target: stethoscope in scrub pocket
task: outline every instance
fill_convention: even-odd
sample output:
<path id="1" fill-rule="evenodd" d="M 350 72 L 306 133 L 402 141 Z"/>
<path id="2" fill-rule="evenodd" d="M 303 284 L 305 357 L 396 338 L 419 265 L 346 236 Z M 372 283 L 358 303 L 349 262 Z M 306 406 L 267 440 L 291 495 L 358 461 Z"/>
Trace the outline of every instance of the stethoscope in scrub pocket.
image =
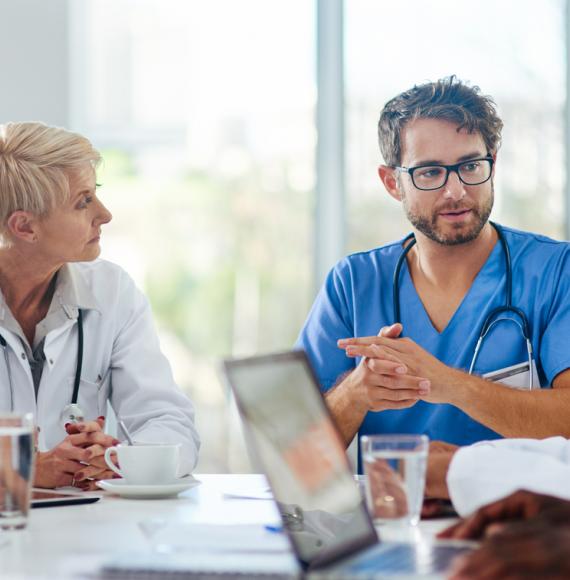
<path id="1" fill-rule="evenodd" d="M 84 421 L 85 416 L 83 411 L 77 402 L 78 398 L 81 378 L 83 355 L 83 317 L 82 312 L 79 308 L 77 321 L 78 327 L 78 342 L 76 370 L 72 395 L 71 402 L 62 409 L 60 416 L 60 422 L 62 426 L 68 423 L 74 423 Z M 10 391 L 10 405 L 11 411 L 14 411 L 14 387 L 6 340 L 0 334 L 0 345 L 3 349 Z"/>
<path id="2" fill-rule="evenodd" d="M 487 379 L 501 382 L 519 388 L 534 389 L 536 369 L 530 337 L 530 325 L 524 312 L 512 304 L 512 267 L 509 247 L 499 226 L 493 222 L 489 222 L 496 231 L 505 256 L 506 290 L 506 297 L 504 305 L 494 308 L 486 317 L 481 328 L 469 369 L 469 374 L 472 374 L 484 340 L 494 326 L 500 322 L 508 322 L 514 324 L 519 328 L 526 345 L 528 360 L 523 363 L 484 375 Z M 411 233 L 404 240 L 404 244 L 408 242 L 398 260 L 393 274 L 393 314 L 395 322 L 399 322 L 401 318 L 400 301 L 399 295 L 400 291 L 400 272 L 405 259 L 410 250 L 416 243 L 415 235 Z M 528 371 L 528 386 L 517 383 L 517 375 L 521 376 Z M 504 315 L 509 313 L 512 317 Z"/>

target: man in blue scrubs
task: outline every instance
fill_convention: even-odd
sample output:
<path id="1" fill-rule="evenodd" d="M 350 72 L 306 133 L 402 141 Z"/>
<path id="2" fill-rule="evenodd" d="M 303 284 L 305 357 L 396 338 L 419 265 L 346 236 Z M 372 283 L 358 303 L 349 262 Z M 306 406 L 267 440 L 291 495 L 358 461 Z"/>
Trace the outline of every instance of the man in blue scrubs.
<path id="1" fill-rule="evenodd" d="M 493 183 L 502 126 L 492 99 L 452 77 L 414 87 L 385 104 L 379 123 L 380 148 L 386 164 L 379 167 L 379 176 L 389 194 L 401 203 L 417 240 L 403 261 L 398 281 L 399 320 L 394 320 L 393 279 L 397 262 L 409 242 L 404 238 L 372 250 L 349 256 L 334 266 L 316 300 L 298 340 L 298 346 L 305 349 L 316 370 L 328 404 L 348 445 L 356 433 L 425 433 L 431 438 L 462 445 L 500 437 L 542 437 L 570 434 L 570 245 L 535 234 L 489 223 L 494 197 Z M 472 374 L 468 373 L 483 324 L 493 309 L 505 306 L 507 299 L 507 258 L 498 233 L 502 231 L 512 261 L 512 305 L 521 310 L 528 321 L 534 360 L 534 389 L 516 389 L 496 381 L 501 378 L 523 387 L 529 384 L 527 344 L 521 330 L 522 318 L 511 311 L 500 312 L 483 340 Z M 526 373 L 509 378 L 510 366 L 526 364 Z M 495 381 L 483 377 L 495 372 Z"/>

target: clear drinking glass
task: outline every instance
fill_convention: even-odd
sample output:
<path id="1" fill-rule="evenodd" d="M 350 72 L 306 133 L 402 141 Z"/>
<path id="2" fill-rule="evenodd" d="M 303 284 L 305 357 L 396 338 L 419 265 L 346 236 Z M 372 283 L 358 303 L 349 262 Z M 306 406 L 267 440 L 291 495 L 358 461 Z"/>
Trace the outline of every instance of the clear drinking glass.
<path id="1" fill-rule="evenodd" d="M 17 529 L 22 529 L 26 527 L 30 503 L 30 497 L 34 467 L 34 427 L 32 414 L 21 415 L 11 414 L 0 414 L 0 529 L 4 530 Z"/>
<path id="2" fill-rule="evenodd" d="M 364 471 L 366 478 L 366 496 L 368 508 L 375 524 L 383 524 L 391 522 L 416 525 L 419 521 L 424 491 L 429 439 L 424 435 L 374 435 L 361 437 L 361 452 Z"/>

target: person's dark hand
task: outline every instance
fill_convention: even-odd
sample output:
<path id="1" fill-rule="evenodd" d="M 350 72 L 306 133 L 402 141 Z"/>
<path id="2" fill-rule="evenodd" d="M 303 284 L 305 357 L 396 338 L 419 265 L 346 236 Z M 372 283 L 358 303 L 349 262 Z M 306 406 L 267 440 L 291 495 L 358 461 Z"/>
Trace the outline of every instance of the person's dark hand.
<path id="1" fill-rule="evenodd" d="M 500 526 L 510 522 L 523 521 L 538 518 L 546 524 L 553 526 L 570 526 L 570 501 L 565 500 L 524 490 L 520 490 L 507 497 L 490 504 L 480 509 L 464 520 L 438 534 L 438 538 L 453 539 L 479 539 L 490 531 L 495 530 Z"/>
<path id="2" fill-rule="evenodd" d="M 563 580 L 570 578 L 570 526 L 561 526 L 555 527 L 543 521 L 528 521 L 506 526 L 502 532 L 487 538 L 478 549 L 458 559 L 453 565 L 449 580 L 528 580 L 534 579 Z"/>

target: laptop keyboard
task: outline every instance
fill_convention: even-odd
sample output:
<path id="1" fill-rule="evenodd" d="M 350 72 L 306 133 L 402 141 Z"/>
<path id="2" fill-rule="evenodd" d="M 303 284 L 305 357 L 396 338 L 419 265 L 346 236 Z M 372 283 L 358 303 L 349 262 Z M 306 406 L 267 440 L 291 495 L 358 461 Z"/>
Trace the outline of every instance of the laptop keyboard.
<path id="1" fill-rule="evenodd" d="M 431 574 L 445 571 L 455 557 L 471 549 L 463 546 L 427 545 L 418 545 L 402 543 L 391 545 L 381 545 L 377 548 L 371 550 L 342 567 L 344 572 L 357 575 L 367 575 L 371 573 L 426 574 Z"/>

